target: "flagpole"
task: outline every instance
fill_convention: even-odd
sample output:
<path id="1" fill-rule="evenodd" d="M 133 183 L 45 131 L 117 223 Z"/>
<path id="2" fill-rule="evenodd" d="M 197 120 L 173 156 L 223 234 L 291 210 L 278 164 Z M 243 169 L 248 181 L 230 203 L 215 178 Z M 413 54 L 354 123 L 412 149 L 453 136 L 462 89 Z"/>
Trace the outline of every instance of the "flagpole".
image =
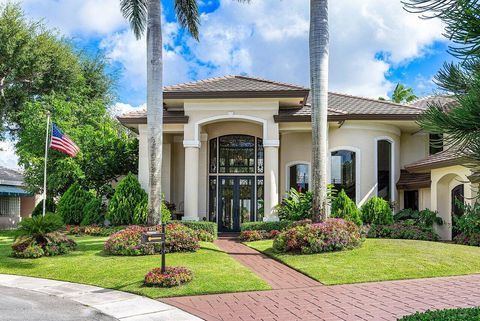
<path id="1" fill-rule="evenodd" d="M 43 195 L 43 206 L 42 215 L 45 216 L 46 208 L 47 187 L 47 167 L 48 149 L 49 137 L 50 117 L 50 113 L 51 112 L 47 111 L 47 117 L 46 136 L 45 147 L 44 168 L 44 174 Z"/>

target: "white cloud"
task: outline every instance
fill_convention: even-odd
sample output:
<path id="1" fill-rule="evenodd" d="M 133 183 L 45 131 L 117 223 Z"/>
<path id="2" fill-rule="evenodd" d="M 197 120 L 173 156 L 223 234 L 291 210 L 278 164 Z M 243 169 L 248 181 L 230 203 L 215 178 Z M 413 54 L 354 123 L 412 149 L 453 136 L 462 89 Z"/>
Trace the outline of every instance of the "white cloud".
<path id="1" fill-rule="evenodd" d="M 13 169 L 19 169 L 18 162 L 18 157 L 15 153 L 14 142 L 8 141 L 0 141 L 0 166 Z"/>
<path id="2" fill-rule="evenodd" d="M 24 0 L 20 2 L 28 16 L 37 19 L 44 19 L 48 26 L 58 29 L 63 34 L 89 34 L 91 33 L 104 34 L 110 33 L 125 27 L 127 24 L 121 14 L 119 4 L 119 0 Z M 0 3 L 6 3 L 8 0 L 0 0 Z"/>
<path id="3" fill-rule="evenodd" d="M 119 102 L 119 103 L 114 104 L 111 108 L 111 114 L 114 116 L 119 116 L 129 112 L 134 111 L 140 110 L 146 108 L 146 104 L 144 104 L 137 106 L 133 106 L 129 104 Z"/>
<path id="4" fill-rule="evenodd" d="M 229 0 L 222 0 L 220 8 L 214 12 L 202 16 L 201 38 L 200 43 L 189 42 L 191 48 L 196 57 L 209 67 L 199 65 L 195 67 L 200 78 L 208 76 L 243 72 L 268 78 L 308 85 L 309 79 L 308 52 L 309 1 L 283 1 L 273 0 L 253 1 L 248 5 Z M 330 59 L 330 88 L 333 90 L 374 97 L 385 96 L 392 86 L 385 76 L 390 67 L 406 63 L 415 58 L 422 56 L 434 41 L 441 40 L 442 24 L 436 20 L 420 20 L 416 15 L 405 12 L 399 1 L 385 0 L 365 0 L 361 1 L 337 0 L 330 2 L 330 30 L 331 36 Z M 375 58 L 380 51 L 387 57 L 386 61 Z M 211 66 L 216 67 L 212 72 Z"/>

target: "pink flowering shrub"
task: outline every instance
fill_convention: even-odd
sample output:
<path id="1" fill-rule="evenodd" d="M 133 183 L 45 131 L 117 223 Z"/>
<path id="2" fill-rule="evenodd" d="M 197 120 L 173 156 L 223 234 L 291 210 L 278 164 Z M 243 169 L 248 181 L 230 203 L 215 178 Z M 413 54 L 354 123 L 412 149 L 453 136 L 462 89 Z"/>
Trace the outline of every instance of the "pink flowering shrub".
<path id="1" fill-rule="evenodd" d="M 243 241 L 247 242 L 254 241 L 262 240 L 266 238 L 267 232 L 263 230 L 247 230 L 245 231 L 241 231 L 240 236 L 240 240 Z"/>
<path id="2" fill-rule="evenodd" d="M 329 219 L 321 223 L 300 225 L 289 229 L 280 233 L 274 240 L 273 247 L 276 251 L 285 252 L 292 252 L 306 254 L 318 253 L 351 249 L 360 246 L 362 242 L 362 238 L 358 226 L 352 222 L 341 219 Z"/>
<path id="3" fill-rule="evenodd" d="M 151 270 L 145 275 L 144 282 L 144 286 L 155 287 L 171 287 L 178 286 L 191 281 L 193 278 L 192 272 L 188 268 L 182 267 L 166 267 L 163 275 L 160 268 L 155 268 Z"/>
<path id="4" fill-rule="evenodd" d="M 149 244 L 142 244 L 141 242 L 142 234 L 148 231 L 161 231 L 161 226 L 150 227 L 134 226 L 130 226 L 123 230 L 113 234 L 108 238 L 104 245 L 104 249 L 108 254 L 117 255 L 128 256 L 149 255 L 161 253 L 161 243 Z M 169 224 L 166 228 L 166 252 L 192 252 L 197 251 L 200 247 L 196 232 L 186 226 L 179 224 Z"/>

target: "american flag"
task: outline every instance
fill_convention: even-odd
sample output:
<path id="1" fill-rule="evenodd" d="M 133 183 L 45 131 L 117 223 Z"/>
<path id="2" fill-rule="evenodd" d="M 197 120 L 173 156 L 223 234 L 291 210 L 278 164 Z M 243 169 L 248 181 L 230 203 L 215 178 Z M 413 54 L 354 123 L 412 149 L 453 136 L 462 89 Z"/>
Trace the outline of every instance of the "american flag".
<path id="1" fill-rule="evenodd" d="M 76 157 L 76 156 L 80 149 L 69 137 L 65 134 L 52 122 L 52 134 L 50 146 L 51 148 L 56 149 L 62 152 L 67 154 L 72 157 Z"/>

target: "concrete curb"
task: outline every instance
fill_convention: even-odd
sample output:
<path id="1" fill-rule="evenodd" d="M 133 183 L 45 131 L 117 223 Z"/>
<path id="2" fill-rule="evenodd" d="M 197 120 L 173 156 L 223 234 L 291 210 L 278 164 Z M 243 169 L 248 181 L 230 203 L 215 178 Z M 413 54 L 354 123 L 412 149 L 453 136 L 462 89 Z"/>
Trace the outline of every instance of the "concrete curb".
<path id="1" fill-rule="evenodd" d="M 96 309 L 105 314 L 123 321 L 154 321 L 158 320 L 173 321 L 197 321 L 202 319 L 181 310 L 175 307 L 155 300 L 132 294 L 115 290 L 80 284 L 60 281 L 29 277 L 13 275 L 0 274 L 0 285 L 7 287 L 17 288 L 37 292 L 68 299 Z"/>

